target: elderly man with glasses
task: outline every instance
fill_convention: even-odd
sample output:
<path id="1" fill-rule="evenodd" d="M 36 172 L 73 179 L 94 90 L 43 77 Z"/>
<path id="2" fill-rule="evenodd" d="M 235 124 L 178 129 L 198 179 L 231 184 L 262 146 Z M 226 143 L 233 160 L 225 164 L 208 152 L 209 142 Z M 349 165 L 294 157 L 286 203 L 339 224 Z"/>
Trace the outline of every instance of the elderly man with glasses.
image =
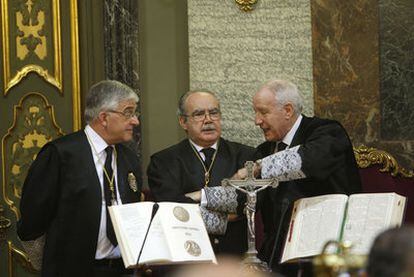
<path id="1" fill-rule="evenodd" d="M 85 129 L 66 135 L 48 143 L 39 152 L 28 173 L 24 183 L 20 209 L 21 217 L 17 227 L 18 234 L 36 267 L 41 267 L 41 276 L 125 276 L 134 272 L 126 270 L 120 256 L 120 251 L 108 213 L 108 206 L 140 201 L 141 183 L 129 181 L 133 175 L 135 180 L 141 180 L 140 163 L 136 153 L 120 143 L 132 140 L 134 127 L 140 124 L 136 113 L 138 98 L 134 90 L 117 81 L 106 80 L 93 85 L 86 97 L 85 118 L 87 124 Z"/>
<path id="2" fill-rule="evenodd" d="M 184 194 L 197 191 L 204 187 L 219 186 L 223 178 L 229 178 L 239 169 L 243 167 L 246 160 L 251 160 L 254 152 L 253 148 L 221 138 L 221 115 L 219 101 L 211 91 L 191 91 L 186 93 L 180 98 L 178 108 L 179 125 L 186 131 L 187 139 L 157 153 L 152 156 L 147 172 L 149 186 L 156 201 L 169 201 L 193 203 L 195 202 Z M 224 235 L 212 235 L 210 238 L 216 254 L 231 254 L 240 256 L 247 248 L 246 219 L 242 217 L 230 216 L 232 222 L 228 225 Z"/>

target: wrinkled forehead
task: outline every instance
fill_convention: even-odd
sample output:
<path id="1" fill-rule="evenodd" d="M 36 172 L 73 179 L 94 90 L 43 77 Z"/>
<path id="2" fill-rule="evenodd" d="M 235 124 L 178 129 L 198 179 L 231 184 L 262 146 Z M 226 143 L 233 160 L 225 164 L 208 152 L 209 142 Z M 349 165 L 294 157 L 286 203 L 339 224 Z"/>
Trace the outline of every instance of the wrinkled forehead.
<path id="1" fill-rule="evenodd" d="M 118 110 L 128 110 L 126 109 L 136 110 L 137 106 L 138 103 L 133 99 L 128 99 L 130 100 L 126 100 L 120 101 L 117 107 Z"/>
<path id="2" fill-rule="evenodd" d="M 265 87 L 263 87 L 263 88 L 256 92 L 254 96 L 253 97 L 253 105 L 254 107 L 263 106 L 276 106 L 276 101 L 275 94 L 269 89 Z"/>
<path id="3" fill-rule="evenodd" d="M 192 112 L 198 110 L 205 110 L 218 109 L 219 107 L 219 101 L 212 95 L 208 93 L 207 93 L 199 92 L 201 93 L 196 93 L 192 94 L 188 97 L 186 101 L 185 106 L 187 112 Z"/>

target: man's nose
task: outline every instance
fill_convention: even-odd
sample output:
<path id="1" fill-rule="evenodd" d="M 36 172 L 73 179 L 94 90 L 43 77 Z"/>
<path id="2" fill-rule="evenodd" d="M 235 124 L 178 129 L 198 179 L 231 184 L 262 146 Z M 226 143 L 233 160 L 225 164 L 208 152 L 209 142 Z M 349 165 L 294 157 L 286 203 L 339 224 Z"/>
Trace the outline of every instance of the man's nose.
<path id="1" fill-rule="evenodd" d="M 209 122 L 212 121 L 211 117 L 209 112 L 206 112 L 204 115 L 204 120 Z"/>
<path id="2" fill-rule="evenodd" d="M 255 125 L 259 125 L 263 122 L 262 118 L 258 115 L 255 115 Z"/>
<path id="3" fill-rule="evenodd" d="M 131 119 L 131 124 L 135 125 L 136 126 L 140 124 L 140 122 L 138 118 L 138 116 L 134 115 Z"/>

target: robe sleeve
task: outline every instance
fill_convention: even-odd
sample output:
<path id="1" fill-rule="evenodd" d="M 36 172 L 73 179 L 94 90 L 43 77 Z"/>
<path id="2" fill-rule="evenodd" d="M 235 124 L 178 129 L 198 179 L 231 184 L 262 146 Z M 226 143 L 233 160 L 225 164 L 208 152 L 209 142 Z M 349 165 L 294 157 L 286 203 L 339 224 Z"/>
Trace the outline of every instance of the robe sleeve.
<path id="1" fill-rule="evenodd" d="M 299 154 L 302 158 L 302 170 L 306 176 L 315 178 L 316 179 L 325 179 L 344 165 L 343 162 L 348 154 L 353 155 L 352 145 L 343 127 L 338 122 L 333 122 L 333 123 L 321 126 L 315 129 L 298 151 Z"/>
<path id="2" fill-rule="evenodd" d="M 337 123 L 332 123 L 326 125 L 320 126 L 313 131 L 303 144 L 273 154 L 262 159 L 262 163 L 261 174 L 262 178 L 270 178 L 275 177 L 282 181 L 287 181 L 310 177 L 321 180 L 325 179 L 334 171 L 343 165 L 344 156 L 347 155 L 347 151 L 353 148 L 343 127 Z"/>
<path id="3" fill-rule="evenodd" d="M 20 203 L 20 209 L 21 217 L 17 225 L 17 231 L 19 238 L 23 241 L 29 241 L 37 239 L 46 233 L 56 213 L 59 195 L 59 190 L 60 160 L 58 152 L 55 146 L 51 144 L 47 144 L 38 154 L 35 161 L 32 164 L 29 170 L 22 189 L 22 197 Z"/>
<path id="4" fill-rule="evenodd" d="M 154 197 L 156 201 L 171 201 L 183 203 L 197 203 L 190 198 L 185 196 L 185 192 L 183 192 L 180 186 L 180 177 L 181 171 L 173 166 L 169 165 L 170 166 L 165 165 L 163 160 L 158 158 L 157 156 L 152 156 L 151 160 L 147 170 L 148 182 L 151 192 Z"/>

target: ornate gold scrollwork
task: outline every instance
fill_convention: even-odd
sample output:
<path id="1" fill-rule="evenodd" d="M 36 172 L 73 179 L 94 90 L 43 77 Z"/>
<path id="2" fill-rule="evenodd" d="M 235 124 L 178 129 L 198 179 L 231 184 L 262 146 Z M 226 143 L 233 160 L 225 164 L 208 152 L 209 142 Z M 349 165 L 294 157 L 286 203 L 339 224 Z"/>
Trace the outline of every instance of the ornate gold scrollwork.
<path id="1" fill-rule="evenodd" d="M 12 126 L 2 140 L 3 186 L 3 195 L 5 201 L 15 213 L 18 220 L 19 216 L 18 210 L 14 202 L 21 198 L 21 191 L 24 179 L 31 164 L 41 147 L 49 141 L 59 136 L 63 135 L 61 128 L 57 126 L 54 116 L 54 110 L 45 97 L 38 93 L 30 93 L 22 97 L 18 105 L 14 107 L 14 121 Z"/>
<path id="2" fill-rule="evenodd" d="M 22 78 L 26 76 L 29 72 L 35 72 L 57 88 L 62 94 L 61 36 L 60 31 L 60 13 L 59 0 L 52 0 L 52 6 L 49 10 L 49 5 L 48 1 L 19 0 L 11 2 L 12 7 L 9 11 L 9 4 L 8 0 L 1 0 L 2 22 L 3 46 L 4 81 L 4 96 L 8 93 L 9 89 L 19 83 Z M 9 22 L 15 22 L 15 26 L 9 26 Z M 9 20 L 9 16 L 13 17 L 16 20 Z M 11 67 L 10 61 L 16 61 Z M 53 77 L 48 71 L 54 71 Z M 46 23 L 51 21 L 51 25 Z M 48 46 L 53 44 L 53 47 Z"/>
<path id="3" fill-rule="evenodd" d="M 39 272 L 35 269 L 34 269 L 29 258 L 28 257 L 23 251 L 18 249 L 14 247 L 12 242 L 8 240 L 8 265 L 9 277 L 13 277 L 14 276 L 13 271 L 14 273 L 15 261 L 19 264 L 29 272 L 32 273 L 37 273 Z"/>
<path id="4" fill-rule="evenodd" d="M 81 111 L 80 88 L 79 67 L 80 69 L 79 60 L 78 25 L 78 11 L 77 0 L 71 0 L 70 5 L 71 43 L 71 47 L 72 77 L 72 83 L 73 87 L 72 91 L 73 103 L 73 130 L 76 131 L 81 128 Z"/>
<path id="5" fill-rule="evenodd" d="M 10 228 L 11 224 L 11 220 L 3 216 L 4 209 L 2 205 L 0 205 L 0 241 L 5 240 L 6 238 L 6 229 Z"/>
<path id="6" fill-rule="evenodd" d="M 257 2 L 257 0 L 235 0 L 235 1 L 239 6 L 240 9 L 245 12 L 248 12 L 253 10 L 253 4 L 254 6 Z"/>
<path id="7" fill-rule="evenodd" d="M 363 145 L 358 147 L 354 147 L 354 152 L 357 163 L 359 168 L 366 168 L 372 165 L 380 165 L 383 167 L 379 170 L 382 172 L 391 172 L 391 175 L 395 177 L 400 174 L 401 176 L 409 178 L 414 177 L 414 172 L 405 169 L 399 166 L 398 162 L 396 160 L 392 155 L 385 151 L 374 148 L 368 147 Z"/>
<path id="8" fill-rule="evenodd" d="M 360 276 L 360 270 L 365 266 L 367 257 L 366 255 L 359 255 L 351 253 L 352 244 L 348 241 L 343 242 L 330 240 L 331 241 L 326 242 L 321 253 L 313 258 L 313 264 L 314 276 L 323 277 L 327 277 L 344 275 L 349 276 Z M 335 247 L 336 249 L 335 253 L 329 253 L 328 249 L 331 247 Z"/>

